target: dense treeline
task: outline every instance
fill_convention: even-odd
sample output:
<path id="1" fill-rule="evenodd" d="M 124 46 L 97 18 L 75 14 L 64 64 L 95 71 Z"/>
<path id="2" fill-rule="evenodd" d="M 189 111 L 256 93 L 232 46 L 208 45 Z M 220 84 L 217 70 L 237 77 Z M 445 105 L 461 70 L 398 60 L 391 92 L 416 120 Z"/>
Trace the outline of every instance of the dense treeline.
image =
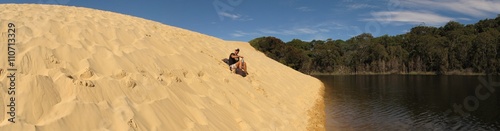
<path id="1" fill-rule="evenodd" d="M 338 73 L 342 74 L 361 73 L 421 73 L 430 72 L 438 74 L 491 73 L 500 74 L 500 15 L 495 19 L 488 19 L 482 20 L 474 24 L 465 25 L 452 21 L 441 27 L 421 26 L 413 27 L 409 33 L 393 36 L 386 35 L 378 37 L 374 37 L 370 34 L 364 33 L 347 40 L 313 40 L 308 42 L 297 39 L 292 40 L 286 43 L 275 37 L 262 37 L 254 39 L 249 42 L 256 49 L 263 52 L 269 57 L 303 73 Z"/>

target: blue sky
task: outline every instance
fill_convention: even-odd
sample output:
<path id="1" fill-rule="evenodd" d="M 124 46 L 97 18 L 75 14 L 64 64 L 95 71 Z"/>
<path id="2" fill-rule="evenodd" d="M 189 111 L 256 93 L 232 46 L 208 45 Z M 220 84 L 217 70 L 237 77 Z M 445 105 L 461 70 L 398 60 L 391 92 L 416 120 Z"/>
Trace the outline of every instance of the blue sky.
<path id="1" fill-rule="evenodd" d="M 416 25 L 441 26 L 452 20 L 465 24 L 471 24 L 486 18 L 495 18 L 500 12 L 500 0 L 494 0 L 366 0 L 245 0 L 188 0 L 136 1 L 68 0 L 1 0 L 2 3 L 28 3 L 57 4 L 93 8 L 131 15 L 198 32 L 227 40 L 248 41 L 254 38 L 264 36 L 275 36 L 286 42 L 296 38 L 307 41 L 315 39 L 320 39 L 324 40 L 329 38 L 346 40 L 364 32 L 373 34 L 374 36 L 403 34 Z"/>

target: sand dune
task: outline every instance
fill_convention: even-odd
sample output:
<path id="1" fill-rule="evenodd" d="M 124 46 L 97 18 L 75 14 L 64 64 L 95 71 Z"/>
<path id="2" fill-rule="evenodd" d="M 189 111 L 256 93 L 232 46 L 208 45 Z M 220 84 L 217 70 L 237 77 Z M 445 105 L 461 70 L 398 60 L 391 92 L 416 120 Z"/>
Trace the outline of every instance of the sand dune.
<path id="1" fill-rule="evenodd" d="M 0 75 L 0 105 L 4 105 L 0 110 L 0 130 L 185 130 L 324 130 L 324 115 L 322 102 L 323 85 L 319 80 L 300 73 L 268 58 L 245 42 L 230 42 L 202 34 L 144 19 L 115 13 L 85 8 L 48 5 L 14 4 L 3 4 L 0 11 L 1 51 L 2 71 Z M 10 81 L 9 76 L 12 71 L 7 71 L 7 46 L 9 23 L 15 24 L 16 54 L 15 53 L 16 83 L 15 95 L 8 95 Z M 237 47 L 241 49 L 241 53 L 249 65 L 249 75 L 245 77 L 231 73 L 225 63 L 220 60 L 226 57 Z M 8 113 L 11 96 L 15 96 L 15 124 L 7 120 L 12 117 Z"/>

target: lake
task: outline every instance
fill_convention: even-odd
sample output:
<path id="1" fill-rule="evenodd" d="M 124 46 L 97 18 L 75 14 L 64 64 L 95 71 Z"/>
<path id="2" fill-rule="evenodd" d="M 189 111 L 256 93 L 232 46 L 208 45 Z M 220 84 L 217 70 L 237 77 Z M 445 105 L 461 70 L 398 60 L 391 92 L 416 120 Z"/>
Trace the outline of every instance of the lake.
<path id="1" fill-rule="evenodd" d="M 326 124 L 327 130 L 500 130 L 500 76 L 444 76 L 422 75 L 350 75 L 340 76 L 336 75 L 334 76 L 314 76 L 322 81 L 325 85 L 325 100 Z"/>

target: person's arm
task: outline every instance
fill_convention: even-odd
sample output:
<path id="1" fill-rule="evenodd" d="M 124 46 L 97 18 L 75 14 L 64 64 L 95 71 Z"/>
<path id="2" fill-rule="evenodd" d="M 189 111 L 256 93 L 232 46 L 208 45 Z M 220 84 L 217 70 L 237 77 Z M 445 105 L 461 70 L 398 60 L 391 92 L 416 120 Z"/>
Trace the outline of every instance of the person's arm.
<path id="1" fill-rule="evenodd" d="M 240 57 L 234 54 L 232 54 L 231 57 L 233 58 L 237 58 Z"/>
<path id="2" fill-rule="evenodd" d="M 234 54 L 230 57 L 235 58 L 241 58 L 239 57 L 243 58 L 243 56 L 239 56 L 235 54 Z"/>

